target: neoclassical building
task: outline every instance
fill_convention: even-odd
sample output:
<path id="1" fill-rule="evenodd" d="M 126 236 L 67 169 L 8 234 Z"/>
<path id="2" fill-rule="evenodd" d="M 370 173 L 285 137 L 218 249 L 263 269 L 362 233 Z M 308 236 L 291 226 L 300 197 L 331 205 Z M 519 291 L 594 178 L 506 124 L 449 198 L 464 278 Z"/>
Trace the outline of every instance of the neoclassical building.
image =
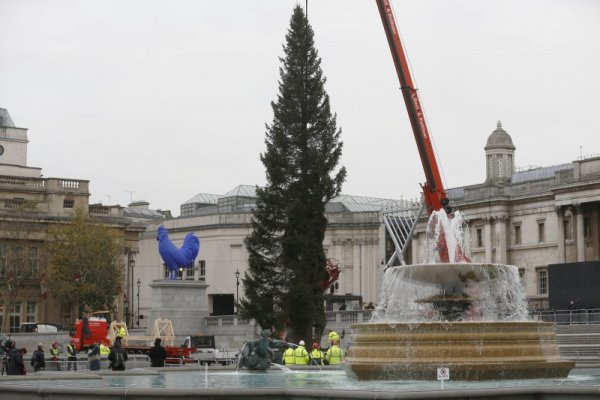
<path id="1" fill-rule="evenodd" d="M 73 307 L 62 307 L 45 285 L 48 275 L 48 262 L 44 250 L 44 244 L 49 227 L 54 224 L 62 224 L 68 222 L 76 208 L 86 209 L 96 222 L 114 227 L 122 233 L 123 247 L 123 264 L 130 267 L 138 250 L 138 235 L 145 229 L 142 221 L 158 217 L 156 213 L 144 210 L 145 205 L 124 208 L 119 206 L 104 206 L 100 204 L 89 204 L 89 181 L 66 178 L 46 178 L 41 175 L 41 168 L 27 166 L 28 130 L 15 125 L 6 109 L 0 108 L 0 331 L 7 333 L 18 332 L 21 322 L 53 323 L 68 328 L 77 316 Z M 133 297 L 132 282 L 123 282 L 123 294 L 117 297 L 116 305 L 120 318 L 133 313 L 132 306 L 125 307 L 127 299 Z"/>
<path id="2" fill-rule="evenodd" d="M 194 269 L 179 272 L 182 279 L 204 281 L 207 285 L 209 313 L 215 315 L 230 315 L 234 313 L 237 299 L 244 295 L 240 277 L 248 267 L 248 255 L 244 243 L 245 237 L 250 233 L 252 212 L 256 202 L 255 186 L 241 185 L 222 195 L 200 193 L 181 205 L 181 217 L 165 220 L 162 224 L 168 229 L 170 238 L 178 247 L 182 244 L 184 236 L 189 232 L 193 232 L 200 238 L 200 252 Z M 328 258 L 335 260 L 343 269 L 338 283 L 329 291 L 334 294 L 360 296 L 365 301 L 377 302 L 385 264 L 386 234 L 381 218 L 382 210 L 408 206 L 409 201 L 343 195 L 331 200 L 326 206 L 326 216 L 329 222 L 324 241 L 324 247 Z M 148 315 L 153 302 L 149 281 L 162 279 L 167 275 L 158 251 L 156 236 L 157 223 L 141 235 L 139 245 L 140 252 L 136 259 L 136 273 L 144 277 L 140 295 L 140 315 Z M 388 252 L 391 245 L 388 241 Z"/>
<path id="3" fill-rule="evenodd" d="M 587 157 L 568 163 L 548 167 L 516 169 L 516 146 L 499 121 L 497 127 L 489 136 L 482 153 L 487 173 L 485 182 L 446 190 L 454 207 L 465 214 L 467 223 L 466 238 L 468 252 L 474 262 L 505 263 L 518 266 L 532 311 L 546 308 L 548 296 L 548 265 L 567 262 L 598 260 L 600 251 L 599 216 L 600 194 L 600 157 Z M 201 240 L 200 254 L 194 270 L 180 272 L 182 279 L 203 280 L 207 285 L 209 312 L 214 315 L 233 314 L 237 298 L 243 296 L 243 286 L 239 277 L 247 268 L 247 254 L 243 239 L 249 234 L 251 213 L 255 203 L 255 190 L 254 186 L 240 185 L 224 195 L 201 193 L 182 204 L 180 217 L 163 221 L 174 243 L 181 244 L 186 233 L 194 231 Z M 339 262 L 343 269 L 339 281 L 333 289 L 335 294 L 359 296 L 365 301 L 377 303 L 384 269 L 390 259 L 397 265 L 399 258 L 392 259 L 394 244 L 385 225 L 385 217 L 391 210 L 414 209 L 415 202 L 344 195 L 330 201 L 325 210 L 329 223 L 323 245 L 329 257 Z M 165 270 L 157 250 L 156 229 L 158 225 L 154 225 L 141 235 L 136 270 L 147 280 L 163 279 Z M 421 216 L 410 236 L 412 241 L 402 258 L 408 263 L 423 263 L 426 216 Z M 141 315 L 147 314 L 152 304 L 150 288 L 143 282 L 140 298 Z"/>
<path id="4" fill-rule="evenodd" d="M 548 265 L 569 262 L 598 261 L 600 257 L 600 156 L 586 157 L 568 163 L 544 167 L 533 167 L 519 170 L 515 168 L 515 146 L 511 137 L 498 121 L 497 127 L 488 138 L 485 148 L 486 179 L 484 183 L 449 189 L 447 193 L 454 207 L 465 214 L 468 224 L 466 239 L 473 261 L 479 262 L 511 264 L 518 267 L 524 284 L 531 309 L 548 309 Z M 416 229 L 412 246 L 414 263 L 422 259 L 425 234 L 425 223 L 422 219 Z"/>

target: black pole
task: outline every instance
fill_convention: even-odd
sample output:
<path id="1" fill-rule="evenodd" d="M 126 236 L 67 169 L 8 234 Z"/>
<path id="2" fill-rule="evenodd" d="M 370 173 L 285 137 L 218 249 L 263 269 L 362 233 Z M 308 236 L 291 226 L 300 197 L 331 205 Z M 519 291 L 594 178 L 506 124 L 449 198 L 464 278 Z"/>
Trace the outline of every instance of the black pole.
<path id="1" fill-rule="evenodd" d="M 141 283 L 139 279 L 139 277 L 137 281 L 137 286 L 138 290 L 137 291 L 137 316 L 136 323 L 138 328 L 139 328 L 139 324 L 140 314 L 139 315 L 140 302 L 139 298 L 140 294 L 140 289 Z"/>
<path id="2" fill-rule="evenodd" d="M 239 310 L 239 278 L 240 274 L 239 269 L 236 269 L 236 274 L 235 272 L 236 280 L 236 315 L 238 314 Z"/>

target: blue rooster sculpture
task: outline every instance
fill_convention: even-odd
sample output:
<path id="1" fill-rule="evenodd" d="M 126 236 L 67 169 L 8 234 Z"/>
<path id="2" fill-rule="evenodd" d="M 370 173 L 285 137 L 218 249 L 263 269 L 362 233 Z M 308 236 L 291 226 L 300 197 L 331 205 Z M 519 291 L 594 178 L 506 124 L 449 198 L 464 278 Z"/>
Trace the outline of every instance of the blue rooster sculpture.
<path id="1" fill-rule="evenodd" d="M 177 271 L 181 268 L 186 268 L 193 267 L 200 248 L 200 243 L 198 238 L 191 232 L 186 235 L 181 248 L 178 248 L 169 238 L 167 229 L 161 225 L 158 229 L 157 237 L 159 253 L 170 273 L 169 275 L 170 279 L 177 279 Z"/>

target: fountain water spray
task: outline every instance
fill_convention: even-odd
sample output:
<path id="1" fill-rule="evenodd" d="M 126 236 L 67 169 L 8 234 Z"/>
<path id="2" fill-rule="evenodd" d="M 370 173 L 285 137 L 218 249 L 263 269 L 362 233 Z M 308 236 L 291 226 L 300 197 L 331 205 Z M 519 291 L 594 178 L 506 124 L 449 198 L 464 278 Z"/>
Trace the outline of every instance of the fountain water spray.
<path id="1" fill-rule="evenodd" d="M 432 213 L 427 230 L 427 263 L 390 267 L 385 272 L 379 305 L 374 312 L 370 323 L 352 325 L 352 345 L 346 359 L 345 370 L 348 375 L 358 379 L 423 380 L 434 380 L 439 367 L 449 367 L 454 380 L 479 380 L 520 379 L 546 377 L 566 377 L 575 363 L 560 359 L 553 324 L 531 321 L 528 316 L 525 295 L 516 266 L 465 262 L 468 258 L 465 254 L 462 215 L 458 212 L 450 219 L 442 212 Z M 439 263 L 440 258 L 453 261 Z"/>
<path id="2" fill-rule="evenodd" d="M 467 263 L 462 261 L 466 258 L 464 247 L 463 213 L 456 212 L 453 218 L 449 218 L 444 211 L 433 212 L 429 220 L 425 252 L 427 259 L 426 263 L 388 268 L 384 275 L 379 305 L 374 312 L 371 321 L 376 322 L 392 321 L 411 322 L 488 321 L 528 321 L 527 303 L 524 290 L 516 267 L 508 265 Z M 450 255 L 450 263 L 439 263 L 441 253 Z"/>

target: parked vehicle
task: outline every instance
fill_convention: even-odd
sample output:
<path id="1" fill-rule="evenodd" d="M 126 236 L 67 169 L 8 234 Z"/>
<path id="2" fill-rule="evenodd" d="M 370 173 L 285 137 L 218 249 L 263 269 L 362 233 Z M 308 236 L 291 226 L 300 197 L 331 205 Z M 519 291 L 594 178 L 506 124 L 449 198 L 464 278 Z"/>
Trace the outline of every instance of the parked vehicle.
<path id="1" fill-rule="evenodd" d="M 59 330 L 57 325 L 41 323 L 33 322 L 26 322 L 21 324 L 19 332 L 21 333 L 44 332 L 58 332 Z"/>
<path id="2" fill-rule="evenodd" d="M 84 321 L 81 319 L 76 320 L 70 335 L 74 342 L 75 346 L 78 351 L 87 349 L 95 343 L 103 343 L 109 346 L 113 344 L 111 338 L 109 325 L 106 318 L 93 316 L 88 318 L 87 323 L 87 334 L 84 334 Z M 129 354 L 148 354 L 153 345 L 147 344 L 153 341 L 159 335 L 134 337 L 127 336 L 122 344 L 122 348 Z M 165 348 L 167 355 L 166 364 L 179 364 L 194 361 L 189 355 L 197 350 L 195 346 L 180 346 L 166 345 Z M 161 323 L 166 323 L 170 326 L 170 320 L 161 320 Z M 113 325 L 125 325 L 121 322 L 113 322 Z"/>
<path id="3" fill-rule="evenodd" d="M 228 365 L 237 362 L 239 351 L 230 351 L 226 346 L 222 346 L 220 349 L 215 347 L 215 342 L 214 335 L 200 335 L 196 336 L 187 336 L 182 347 L 197 349 L 190 354 L 190 358 L 198 362 L 202 365 L 208 365 L 215 364 Z"/>

